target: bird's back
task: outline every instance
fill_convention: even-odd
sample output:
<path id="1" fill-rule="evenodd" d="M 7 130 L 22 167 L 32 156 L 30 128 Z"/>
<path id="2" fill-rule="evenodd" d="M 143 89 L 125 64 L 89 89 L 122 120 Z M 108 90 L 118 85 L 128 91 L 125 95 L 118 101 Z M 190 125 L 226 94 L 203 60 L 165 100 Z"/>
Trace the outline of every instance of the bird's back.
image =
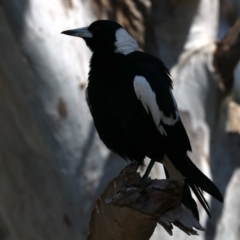
<path id="1" fill-rule="evenodd" d="M 100 137 L 109 148 L 123 157 L 131 160 L 134 159 L 142 163 L 145 156 L 157 158 L 162 158 L 168 144 L 165 137 L 161 136 L 150 114 L 143 108 L 142 104 L 136 96 L 133 84 L 134 77 L 137 75 L 144 75 L 157 81 L 162 82 L 171 89 L 171 80 L 168 71 L 164 66 L 160 60 L 148 54 L 137 51 L 125 56 L 120 54 L 108 55 L 104 56 L 100 54 L 93 55 L 90 66 L 88 93 L 88 100 L 93 118 Z M 186 142 L 185 148 L 190 148 L 189 140 L 181 123 L 178 128 L 186 134 L 181 136 L 181 143 Z M 168 110 L 166 105 L 166 111 Z"/>

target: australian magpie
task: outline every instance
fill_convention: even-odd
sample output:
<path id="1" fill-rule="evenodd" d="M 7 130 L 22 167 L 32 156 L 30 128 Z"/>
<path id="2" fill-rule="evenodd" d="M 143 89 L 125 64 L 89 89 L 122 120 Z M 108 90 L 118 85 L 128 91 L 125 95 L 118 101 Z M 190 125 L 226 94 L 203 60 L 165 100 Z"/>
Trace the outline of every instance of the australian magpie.
<path id="1" fill-rule="evenodd" d="M 223 198 L 219 190 L 210 179 L 203 174 L 188 157 L 187 152 L 191 150 L 190 142 L 180 117 L 177 104 L 172 92 L 172 81 L 168 70 L 164 65 L 161 60 L 144 52 L 138 51 L 138 44 L 133 38 L 122 26 L 115 22 L 106 20 L 99 20 L 94 22 L 88 27 L 64 31 L 61 33 L 69 35 L 83 38 L 92 52 L 92 56 L 90 62 L 89 80 L 86 92 L 86 99 L 97 130 L 100 137 L 108 148 L 125 159 L 137 161 L 139 164 L 143 164 L 144 158 L 148 156 L 151 160 L 143 179 L 146 179 L 152 167 L 156 161 L 163 164 L 167 178 L 186 178 L 182 203 L 193 212 L 197 219 L 199 219 L 198 209 L 196 203 L 191 195 L 190 187 L 210 217 L 210 212 L 208 204 L 203 195 L 203 191 L 208 193 L 221 202 L 223 202 Z"/>

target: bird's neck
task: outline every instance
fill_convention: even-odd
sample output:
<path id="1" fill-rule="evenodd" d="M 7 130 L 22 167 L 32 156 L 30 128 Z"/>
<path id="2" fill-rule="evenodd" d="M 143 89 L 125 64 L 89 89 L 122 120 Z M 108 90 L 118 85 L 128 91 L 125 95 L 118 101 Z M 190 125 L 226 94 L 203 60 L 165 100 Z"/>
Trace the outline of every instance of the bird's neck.
<path id="1" fill-rule="evenodd" d="M 124 63 L 125 55 L 112 52 L 93 52 L 93 54 L 90 61 L 90 66 L 91 70 L 93 68 L 96 70 L 105 70 L 106 68 L 110 70 L 111 69 L 112 71 L 112 69 L 121 67 Z"/>

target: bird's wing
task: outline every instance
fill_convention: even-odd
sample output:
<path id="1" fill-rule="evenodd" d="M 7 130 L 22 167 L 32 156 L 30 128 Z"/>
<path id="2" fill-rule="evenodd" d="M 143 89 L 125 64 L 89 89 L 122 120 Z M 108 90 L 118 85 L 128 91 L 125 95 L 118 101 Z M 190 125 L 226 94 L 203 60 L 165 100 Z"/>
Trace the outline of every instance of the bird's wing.
<path id="1" fill-rule="evenodd" d="M 173 95 L 172 92 L 171 86 L 166 84 L 166 83 L 157 73 L 151 72 L 146 73 L 142 72 L 142 73 L 135 76 L 133 82 L 134 89 L 136 96 L 141 102 L 146 112 L 151 115 L 153 119 L 156 126 L 161 134 L 167 136 L 167 134 L 163 126 L 163 125 L 174 126 L 179 120 L 179 114 L 177 104 Z"/>
<path id="2" fill-rule="evenodd" d="M 174 147 L 175 148 L 177 147 L 180 152 L 185 154 L 187 151 L 191 151 L 191 147 L 190 142 L 185 129 L 181 121 L 177 104 L 172 92 L 172 81 L 170 75 L 168 71 L 161 61 L 155 58 L 151 57 L 151 58 L 147 55 L 145 60 L 136 62 L 133 66 L 134 70 L 133 83 L 133 87 L 136 97 L 141 103 L 145 112 L 151 117 L 154 122 L 156 127 L 162 136 L 166 138 L 165 142 L 168 148 Z M 141 59 L 140 57 L 136 58 L 137 59 Z"/>

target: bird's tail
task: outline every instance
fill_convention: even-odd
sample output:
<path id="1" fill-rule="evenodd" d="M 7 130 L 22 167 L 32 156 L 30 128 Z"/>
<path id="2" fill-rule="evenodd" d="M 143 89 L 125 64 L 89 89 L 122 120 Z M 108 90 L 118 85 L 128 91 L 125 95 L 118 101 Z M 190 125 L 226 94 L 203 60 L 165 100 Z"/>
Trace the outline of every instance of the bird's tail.
<path id="1" fill-rule="evenodd" d="M 187 182 L 186 181 L 183 188 L 182 203 L 182 204 L 190 210 L 192 210 L 191 211 L 195 217 L 199 220 L 199 215 L 197 207 L 197 205 L 191 194 L 191 192 L 189 186 Z M 167 178 L 178 178 L 181 177 L 181 178 L 184 176 L 174 176 L 172 172 L 165 167 L 164 166 L 164 170 Z M 171 173 L 171 177 L 170 176 Z"/>
<path id="2" fill-rule="evenodd" d="M 189 187 L 190 187 L 196 196 L 207 213 L 209 217 L 211 217 L 210 212 L 209 206 L 206 200 L 203 195 L 203 191 L 208 193 L 219 201 L 223 203 L 223 198 L 219 190 L 213 182 L 199 170 L 196 166 L 190 159 L 186 154 L 184 157 L 175 157 L 174 154 L 168 154 L 168 156 L 165 155 L 163 162 L 166 174 L 168 178 L 173 178 L 186 177 L 186 186 L 184 186 L 183 195 L 183 204 L 191 210 L 197 219 L 199 217 L 198 214 L 197 206 L 194 200 L 191 195 Z"/>

